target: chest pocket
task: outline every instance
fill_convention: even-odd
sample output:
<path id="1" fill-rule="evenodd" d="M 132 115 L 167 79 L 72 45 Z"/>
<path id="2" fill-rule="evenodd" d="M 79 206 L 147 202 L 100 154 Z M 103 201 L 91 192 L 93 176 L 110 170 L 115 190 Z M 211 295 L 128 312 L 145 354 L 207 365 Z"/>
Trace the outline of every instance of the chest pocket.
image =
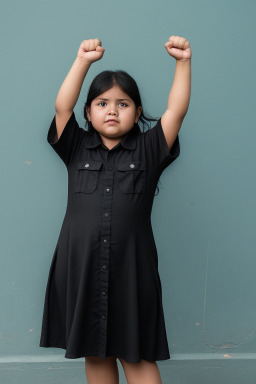
<path id="1" fill-rule="evenodd" d="M 75 177 L 74 193 L 91 193 L 95 191 L 97 187 L 99 176 L 99 174 L 102 164 L 101 160 L 100 162 L 91 160 L 86 161 L 79 161 L 77 167 Z"/>
<path id="2" fill-rule="evenodd" d="M 118 186 L 122 193 L 143 193 L 145 189 L 146 183 L 146 163 L 144 162 L 129 161 L 125 161 L 117 164 L 117 174 Z"/>

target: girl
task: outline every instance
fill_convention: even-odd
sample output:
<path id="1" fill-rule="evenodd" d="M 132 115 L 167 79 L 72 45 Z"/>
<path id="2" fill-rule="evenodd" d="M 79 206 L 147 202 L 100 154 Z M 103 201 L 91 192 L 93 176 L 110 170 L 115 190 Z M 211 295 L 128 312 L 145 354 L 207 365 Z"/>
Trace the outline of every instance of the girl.
<path id="1" fill-rule="evenodd" d="M 151 209 L 158 180 L 163 170 L 179 156 L 180 150 L 178 133 L 189 105 L 191 76 L 191 49 L 188 41 L 183 37 L 171 36 L 165 46 L 168 54 L 176 59 L 175 76 L 166 111 L 153 128 L 141 133 L 138 122 L 154 121 L 144 115 L 138 88 L 133 78 L 123 71 L 103 71 L 92 81 L 84 108 L 84 116 L 88 124 L 88 131 L 79 127 L 73 110 L 79 96 L 83 81 L 92 63 L 102 58 L 104 50 L 99 39 L 86 40 L 81 43 L 76 59 L 58 94 L 55 107 L 56 112 L 48 132 L 47 140 L 66 166 L 68 174 L 68 198 L 66 212 L 51 264 L 46 291 L 40 343 L 40 347 L 54 347 L 66 349 L 65 357 L 71 359 L 85 357 L 85 368 L 88 384 L 117 384 L 119 380 L 117 358 L 121 363 L 129 384 L 161 384 L 161 379 L 156 361 L 170 359 L 162 302 L 162 291 L 158 268 L 158 257 L 150 220 Z"/>

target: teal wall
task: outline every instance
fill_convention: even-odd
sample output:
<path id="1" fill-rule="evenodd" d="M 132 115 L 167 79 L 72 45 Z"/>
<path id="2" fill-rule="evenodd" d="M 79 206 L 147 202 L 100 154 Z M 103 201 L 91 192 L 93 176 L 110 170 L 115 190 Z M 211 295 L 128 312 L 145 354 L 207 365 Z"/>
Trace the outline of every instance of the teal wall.
<path id="1" fill-rule="evenodd" d="M 78 366 L 64 358 L 64 350 L 39 348 L 39 342 L 45 290 L 51 260 L 66 208 L 67 194 L 67 173 L 63 164 L 46 141 L 48 129 L 55 112 L 55 101 L 60 87 L 75 59 L 81 41 L 99 37 L 105 50 L 104 58 L 92 65 L 85 80 L 75 111 L 80 126 L 85 126 L 82 109 L 90 83 L 97 74 L 106 69 L 124 69 L 134 77 L 140 89 L 145 111 L 152 116 L 161 116 L 165 111 L 175 71 L 175 60 L 168 55 L 164 46 L 171 35 L 183 36 L 190 42 L 192 53 L 192 89 L 189 109 L 179 134 L 181 149 L 180 157 L 161 175 L 160 193 L 155 199 L 152 215 L 152 223 L 159 255 L 159 271 L 162 283 L 164 309 L 171 360 L 159 363 L 163 382 L 184 383 L 221 383 L 219 367 L 222 363 L 227 383 L 255 383 L 256 363 L 256 259 L 255 248 L 256 188 L 255 167 L 256 163 L 255 94 L 256 85 L 255 64 L 255 19 L 256 3 L 252 1 L 121 1 L 22 1 L 2 2 L 0 18 L 1 54 L 1 142 L 1 243 L 0 294 L 0 373 L 3 383 L 22 382 L 71 382 L 67 376 L 75 371 L 72 383 L 85 382 L 83 359 Z M 235 358 L 240 368 L 231 380 L 231 361 Z M 62 369 L 48 370 L 60 358 Z M 192 378 L 189 365 L 184 365 L 188 358 L 194 361 Z M 208 367 L 213 364 L 212 370 L 203 369 L 206 358 Z M 218 357 L 219 363 L 212 363 Z M 248 366 L 243 365 L 246 358 Z"/>

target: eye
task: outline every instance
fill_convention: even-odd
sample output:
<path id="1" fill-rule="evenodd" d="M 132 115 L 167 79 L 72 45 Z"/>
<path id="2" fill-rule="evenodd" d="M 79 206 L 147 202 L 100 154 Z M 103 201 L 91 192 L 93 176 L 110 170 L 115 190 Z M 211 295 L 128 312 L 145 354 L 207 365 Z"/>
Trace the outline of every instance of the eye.
<path id="1" fill-rule="evenodd" d="M 126 107 L 128 106 L 126 103 L 122 102 L 119 103 Z M 102 106 L 100 105 L 102 104 L 106 104 L 106 102 L 102 101 L 101 103 L 100 101 L 98 105 Z"/>

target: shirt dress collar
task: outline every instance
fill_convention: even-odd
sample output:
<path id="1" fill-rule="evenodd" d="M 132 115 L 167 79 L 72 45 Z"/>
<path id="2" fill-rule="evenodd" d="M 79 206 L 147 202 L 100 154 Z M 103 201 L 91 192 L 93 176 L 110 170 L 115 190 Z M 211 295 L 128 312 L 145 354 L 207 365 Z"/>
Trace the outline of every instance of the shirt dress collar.
<path id="1" fill-rule="evenodd" d="M 128 132 L 124 135 L 120 142 L 116 145 L 120 145 L 125 149 L 132 150 L 136 148 L 136 141 L 134 137 L 136 133 L 139 133 L 140 131 L 139 125 L 135 123 L 133 128 Z M 101 137 L 98 131 L 91 125 L 91 129 L 87 136 L 87 140 L 85 146 L 88 148 L 94 148 L 98 146 L 103 144 Z"/>

